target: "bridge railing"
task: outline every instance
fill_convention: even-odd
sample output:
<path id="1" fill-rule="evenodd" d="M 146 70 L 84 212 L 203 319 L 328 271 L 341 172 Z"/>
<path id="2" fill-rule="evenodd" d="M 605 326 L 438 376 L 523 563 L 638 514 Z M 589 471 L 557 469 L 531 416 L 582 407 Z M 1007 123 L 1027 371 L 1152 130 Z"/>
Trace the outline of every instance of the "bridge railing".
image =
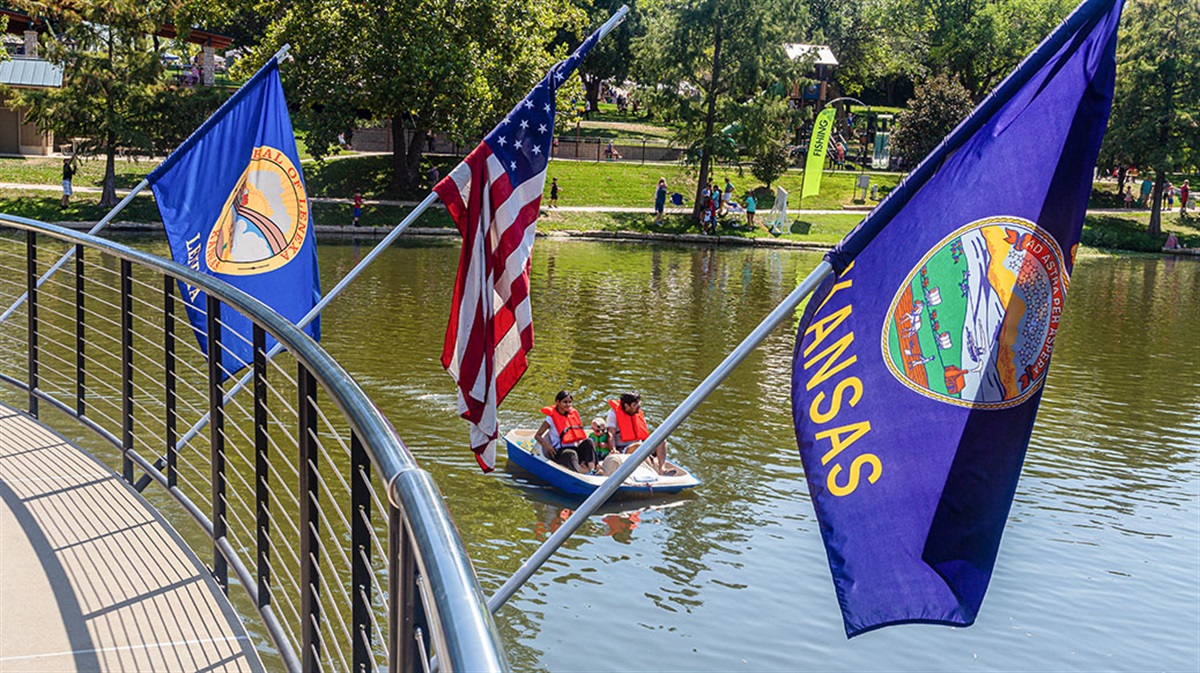
<path id="1" fill-rule="evenodd" d="M 197 553 L 210 559 L 213 574 L 237 605 L 257 611 L 284 668 L 294 671 L 506 670 L 508 664 L 472 568 L 438 490 L 379 411 L 348 374 L 319 345 L 265 305 L 221 281 L 156 256 L 108 241 L 27 219 L 0 214 L 0 310 L 27 298 L 0 327 L 0 378 L 26 399 L 29 412 L 53 424 L 74 419 L 113 446 L 123 477 L 132 484 L 146 473 L 161 491 L 146 493 L 164 509 L 183 510 L 195 524 L 190 539 L 207 540 Z M 201 352 L 184 308 L 194 296 L 204 320 L 209 353 Z M 223 328 L 239 316 L 253 324 L 249 342 Z M 238 395 L 227 395 L 244 371 L 253 372 L 252 384 Z M 38 279 L 66 252 L 74 258 L 38 286 Z M 224 368 L 240 352 L 253 352 L 238 373 Z M 208 414 L 212 421 L 188 442 L 181 439 Z M 269 337 L 287 349 L 268 361 Z"/>

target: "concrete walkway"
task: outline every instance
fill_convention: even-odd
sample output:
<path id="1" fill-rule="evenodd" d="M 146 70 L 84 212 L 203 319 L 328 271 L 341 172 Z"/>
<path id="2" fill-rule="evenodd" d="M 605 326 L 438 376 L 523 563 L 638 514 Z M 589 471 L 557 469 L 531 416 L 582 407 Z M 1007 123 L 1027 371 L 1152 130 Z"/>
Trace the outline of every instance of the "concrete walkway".
<path id="1" fill-rule="evenodd" d="M 259 671 L 264 670 L 240 621 L 206 569 L 162 517 L 113 472 L 24 413 L 0 404 L 0 672 L 37 671 Z"/>

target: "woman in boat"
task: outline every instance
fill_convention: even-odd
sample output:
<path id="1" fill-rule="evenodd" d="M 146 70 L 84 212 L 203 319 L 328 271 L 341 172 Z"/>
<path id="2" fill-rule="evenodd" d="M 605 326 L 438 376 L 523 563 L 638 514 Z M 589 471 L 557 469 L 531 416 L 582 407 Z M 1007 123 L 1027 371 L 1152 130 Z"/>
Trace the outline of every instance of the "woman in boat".
<path id="1" fill-rule="evenodd" d="M 573 397 L 565 390 L 557 393 L 555 405 L 540 409 L 547 416 L 533 437 L 542 446 L 545 457 L 573 471 L 585 474 L 592 473 L 596 469 L 595 449 L 584 428 L 579 413 L 573 406 Z"/>
<path id="2" fill-rule="evenodd" d="M 628 454 L 634 452 L 650 434 L 642 411 L 640 394 L 636 392 L 622 393 L 619 400 L 608 400 L 610 410 L 606 419 L 609 441 L 615 454 Z M 667 444 L 664 440 L 646 461 L 660 474 L 664 474 L 666 460 Z M 610 468 L 607 464 L 604 469 L 605 474 L 612 474 Z"/>

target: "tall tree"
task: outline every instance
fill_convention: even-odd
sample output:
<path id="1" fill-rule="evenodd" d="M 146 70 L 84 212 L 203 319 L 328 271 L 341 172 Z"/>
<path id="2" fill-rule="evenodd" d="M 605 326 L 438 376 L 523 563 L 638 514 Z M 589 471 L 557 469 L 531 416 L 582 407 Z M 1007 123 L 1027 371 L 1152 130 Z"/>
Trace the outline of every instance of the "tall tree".
<path id="1" fill-rule="evenodd" d="M 592 25 L 600 25 L 616 12 L 624 4 L 630 4 L 630 11 L 621 25 L 602 41 L 596 45 L 579 67 L 580 76 L 584 87 L 586 99 L 590 104 L 592 110 L 598 110 L 601 82 L 611 79 L 621 83 L 628 77 L 632 62 L 632 42 L 644 35 L 645 29 L 641 14 L 635 0 L 595 0 L 584 4 Z M 578 37 L 569 31 L 565 31 L 566 44 L 572 46 L 578 42 Z"/>
<path id="2" fill-rule="evenodd" d="M 709 179 L 714 159 L 736 160 L 739 149 L 719 130 L 739 119 L 739 106 L 768 87 L 797 76 L 783 49 L 784 26 L 803 13 L 792 0 L 681 0 L 648 8 L 647 35 L 634 44 L 639 66 L 638 79 L 653 91 L 647 95 L 656 110 L 680 123 L 679 140 L 687 144 L 689 163 L 698 166 L 698 182 L 693 215 L 698 218 L 701 204 L 700 192 Z"/>
<path id="3" fill-rule="evenodd" d="M 150 153 L 156 146 L 156 132 L 162 130 L 159 113 L 164 105 L 170 107 L 170 87 L 162 76 L 162 68 L 151 38 L 169 16 L 169 5 L 157 0 L 109 0 L 97 3 L 56 0 L 38 3 L 22 0 L 16 5 L 31 14 L 51 17 L 59 32 L 58 39 L 47 37 L 40 48 L 47 59 L 64 69 L 62 88 L 16 91 L 17 105 L 29 105 L 31 121 L 63 138 L 72 140 L 76 155 L 105 157 L 105 174 L 100 205 L 110 207 L 116 204 L 115 159 L 119 149 Z"/>
<path id="4" fill-rule="evenodd" d="M 1168 172 L 1195 167 L 1200 163 L 1200 9 L 1195 2 L 1180 2 L 1173 0 L 1129 0 L 1124 10 L 1118 44 L 1116 92 L 1102 156 L 1127 162 L 1148 171 L 1153 168 L 1154 179 L 1149 234 L 1161 236 L 1161 199 Z"/>
<path id="5" fill-rule="evenodd" d="M 393 144 L 391 186 L 404 192 L 416 187 L 427 132 L 446 132 L 471 139 L 486 131 L 544 75 L 552 59 L 546 48 L 559 27 L 582 24 L 584 18 L 564 0 L 530 3 L 513 0 L 383 0 L 371 3 L 336 0 L 268 0 L 261 9 L 279 15 L 260 46 L 261 57 L 289 41 L 295 64 L 284 72 L 285 85 L 308 130 L 307 146 L 320 159 L 335 147 L 337 135 L 365 116 L 378 121 L 390 120 Z"/>

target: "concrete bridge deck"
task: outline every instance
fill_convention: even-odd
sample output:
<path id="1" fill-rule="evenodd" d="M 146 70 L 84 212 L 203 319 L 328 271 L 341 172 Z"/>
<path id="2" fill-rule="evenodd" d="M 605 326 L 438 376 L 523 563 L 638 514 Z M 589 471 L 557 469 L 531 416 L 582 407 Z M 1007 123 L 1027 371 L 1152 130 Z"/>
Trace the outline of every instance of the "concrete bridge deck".
<path id="1" fill-rule="evenodd" d="M 0 671 L 105 671 L 112 670 L 199 671 L 262 671 L 262 664 L 238 617 L 203 564 L 159 514 L 110 469 L 24 413 L 0 403 Z"/>

